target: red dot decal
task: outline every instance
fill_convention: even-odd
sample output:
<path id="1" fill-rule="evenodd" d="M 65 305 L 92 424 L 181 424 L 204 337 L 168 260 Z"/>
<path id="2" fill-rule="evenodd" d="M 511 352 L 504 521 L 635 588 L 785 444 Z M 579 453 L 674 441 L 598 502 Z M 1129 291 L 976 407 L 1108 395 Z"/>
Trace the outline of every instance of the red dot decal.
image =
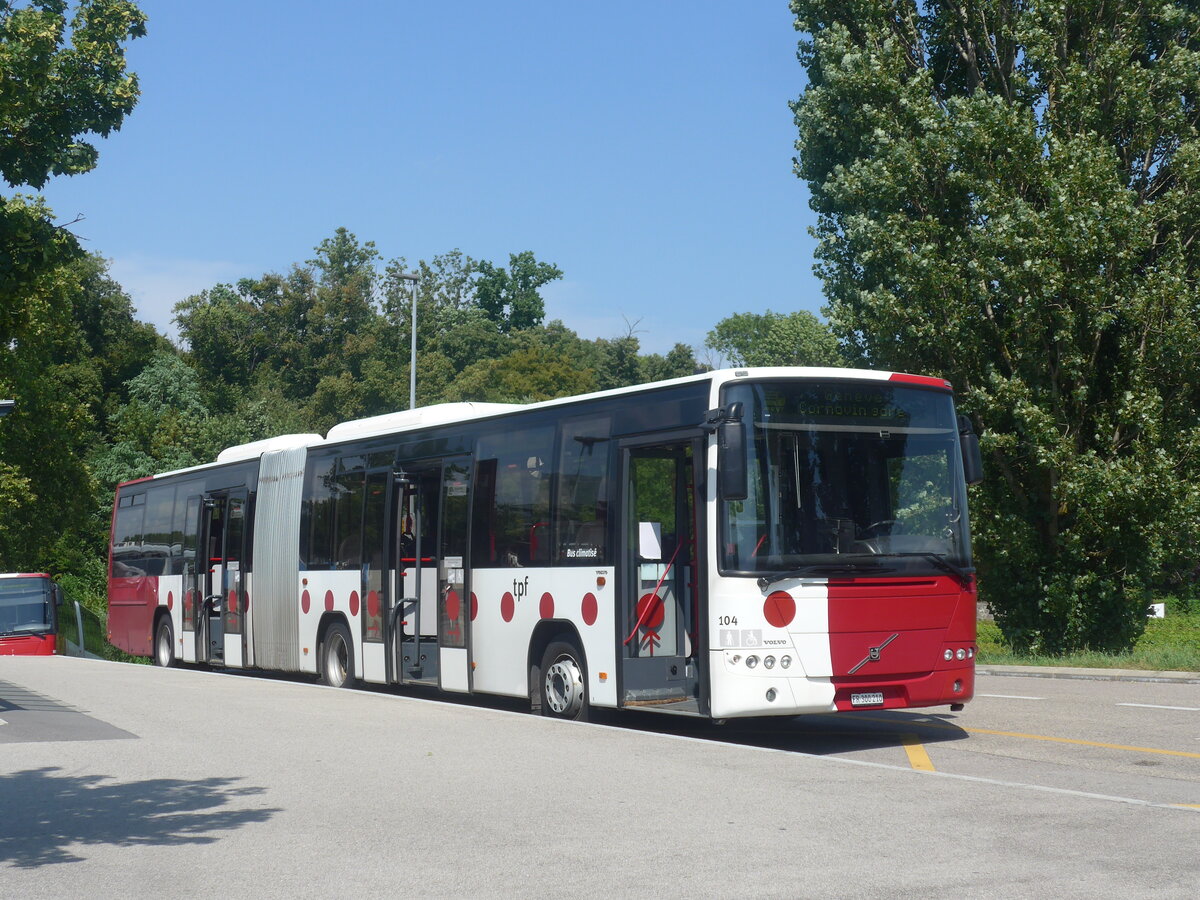
<path id="1" fill-rule="evenodd" d="M 308 590 L 303 590 L 301 597 L 301 611 L 306 614 L 309 612 L 311 604 L 311 597 Z"/>
<path id="2" fill-rule="evenodd" d="M 452 621 L 458 621 L 461 611 L 461 602 L 458 593 L 452 590 L 447 592 L 445 606 L 447 617 Z"/>
<path id="3" fill-rule="evenodd" d="M 554 599 L 550 593 L 544 593 L 540 600 L 540 616 L 544 619 L 554 618 Z"/>
<path id="4" fill-rule="evenodd" d="M 505 622 L 511 622 L 515 613 L 515 602 L 512 594 L 506 591 L 501 600 L 501 613 L 502 617 Z"/>
<path id="5" fill-rule="evenodd" d="M 248 613 L 250 603 L 250 599 L 248 591 L 242 591 L 241 597 L 242 609 L 243 613 Z"/>
<path id="6" fill-rule="evenodd" d="M 190 590 L 186 592 L 184 599 L 184 607 L 185 615 L 190 615 L 192 611 L 194 602 L 194 592 Z"/>
<path id="7" fill-rule="evenodd" d="M 471 621 L 475 621 L 478 614 L 478 599 L 475 593 L 473 591 L 470 596 L 470 617 Z"/>
<path id="8" fill-rule="evenodd" d="M 168 610 L 173 610 L 173 592 L 168 592 L 167 600 L 167 604 Z"/>
<path id="9" fill-rule="evenodd" d="M 796 611 L 795 601 L 786 591 L 774 591 L 764 600 L 764 615 L 768 623 L 774 627 L 779 628 L 785 627 L 793 621 Z"/>
<path id="10" fill-rule="evenodd" d="M 238 595 L 236 590 L 231 589 L 228 594 L 228 601 L 229 611 L 234 614 L 238 614 Z"/>
<path id="11" fill-rule="evenodd" d="M 374 618 L 379 617 L 380 607 L 380 602 L 378 592 L 374 590 L 370 590 L 367 596 L 367 613 L 369 617 Z"/>
<path id="12" fill-rule="evenodd" d="M 358 615 L 359 607 L 359 595 L 357 591 L 352 591 L 349 600 L 349 607 L 351 616 L 354 617 Z"/>
<path id="13" fill-rule="evenodd" d="M 326 592 L 325 597 L 325 607 L 326 611 L 333 611 L 335 603 L 333 592 L 331 590 Z"/>
<path id="14" fill-rule="evenodd" d="M 642 596 L 638 602 L 636 610 L 637 614 L 637 619 L 643 627 L 655 629 L 663 624 L 665 617 L 665 608 L 662 600 L 658 595 L 651 593 Z"/>
<path id="15" fill-rule="evenodd" d="M 583 597 L 581 611 L 583 620 L 587 626 L 594 625 L 598 617 L 598 604 L 596 596 L 589 592 Z"/>

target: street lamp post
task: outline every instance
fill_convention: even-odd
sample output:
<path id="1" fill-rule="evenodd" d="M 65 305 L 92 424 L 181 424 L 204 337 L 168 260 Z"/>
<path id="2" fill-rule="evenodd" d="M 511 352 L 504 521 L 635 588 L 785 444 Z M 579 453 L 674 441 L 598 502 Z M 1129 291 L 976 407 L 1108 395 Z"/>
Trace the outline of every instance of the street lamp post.
<path id="1" fill-rule="evenodd" d="M 414 274 L 402 274 L 398 275 L 399 279 L 410 282 L 411 296 L 411 338 L 410 361 L 410 386 L 409 409 L 415 409 L 416 387 L 417 327 L 417 286 L 418 276 Z"/>

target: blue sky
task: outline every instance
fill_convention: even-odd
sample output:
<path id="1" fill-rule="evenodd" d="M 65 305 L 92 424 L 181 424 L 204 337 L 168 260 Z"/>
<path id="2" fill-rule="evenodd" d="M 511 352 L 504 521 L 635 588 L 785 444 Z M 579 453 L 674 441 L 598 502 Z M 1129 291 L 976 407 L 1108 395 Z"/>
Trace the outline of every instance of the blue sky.
<path id="1" fill-rule="evenodd" d="M 99 143 L 100 167 L 87 175 L 53 180 L 44 191 L 60 222 L 84 215 L 73 228 L 88 249 L 106 256 L 144 318 L 169 331 L 173 303 L 216 283 L 288 268 L 341 225 L 375 244 L 384 257 L 428 258 L 453 249 L 506 266 L 509 254 L 528 250 L 563 269 L 564 279 L 545 289 L 548 318 L 560 318 L 586 338 L 619 336 L 633 325 L 645 351 L 664 352 L 678 340 L 701 349 L 707 330 L 734 311 L 818 311 L 823 301 L 814 275 L 807 189 L 791 170 L 796 132 L 788 105 L 805 84 L 786 0 L 742 2 L 455 2 L 138 0 L 149 17 L 148 36 L 129 45 L 129 61 L 141 80 L 142 99 L 120 132 Z"/>

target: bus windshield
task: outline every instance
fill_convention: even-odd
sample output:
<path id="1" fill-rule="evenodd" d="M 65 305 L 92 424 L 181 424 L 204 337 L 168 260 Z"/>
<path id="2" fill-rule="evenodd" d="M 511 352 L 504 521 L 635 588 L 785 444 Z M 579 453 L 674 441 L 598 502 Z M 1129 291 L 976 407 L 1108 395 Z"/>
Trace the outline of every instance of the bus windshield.
<path id="1" fill-rule="evenodd" d="M 721 504 L 721 569 L 728 574 L 828 577 L 847 575 L 941 571 L 965 576 L 971 562 L 958 429 L 950 393 L 892 383 L 781 382 L 736 384 L 727 388 L 725 403 L 743 403 L 749 492 L 747 498 Z"/>
<path id="2" fill-rule="evenodd" d="M 44 578 L 0 578 L 0 635 L 29 634 L 44 634 L 53 631 L 53 622 L 48 581 Z"/>

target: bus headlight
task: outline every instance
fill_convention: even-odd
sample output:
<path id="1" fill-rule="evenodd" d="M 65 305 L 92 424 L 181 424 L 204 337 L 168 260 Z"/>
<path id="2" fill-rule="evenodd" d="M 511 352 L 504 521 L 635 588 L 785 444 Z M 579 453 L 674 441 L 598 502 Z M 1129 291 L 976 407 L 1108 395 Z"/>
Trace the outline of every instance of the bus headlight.
<path id="1" fill-rule="evenodd" d="M 755 669 L 759 662 L 759 658 L 755 655 L 751 655 L 746 658 L 746 666 L 750 669 Z"/>
<path id="2" fill-rule="evenodd" d="M 955 656 L 957 660 L 961 661 L 966 659 L 967 654 L 965 649 L 959 648 L 956 652 Z"/>
<path id="3" fill-rule="evenodd" d="M 785 655 L 780 659 L 780 664 L 783 669 L 789 669 L 792 662 L 791 656 Z"/>
<path id="4" fill-rule="evenodd" d="M 766 669 L 773 669 L 775 665 L 776 661 L 774 656 L 766 656 L 763 662 Z"/>

